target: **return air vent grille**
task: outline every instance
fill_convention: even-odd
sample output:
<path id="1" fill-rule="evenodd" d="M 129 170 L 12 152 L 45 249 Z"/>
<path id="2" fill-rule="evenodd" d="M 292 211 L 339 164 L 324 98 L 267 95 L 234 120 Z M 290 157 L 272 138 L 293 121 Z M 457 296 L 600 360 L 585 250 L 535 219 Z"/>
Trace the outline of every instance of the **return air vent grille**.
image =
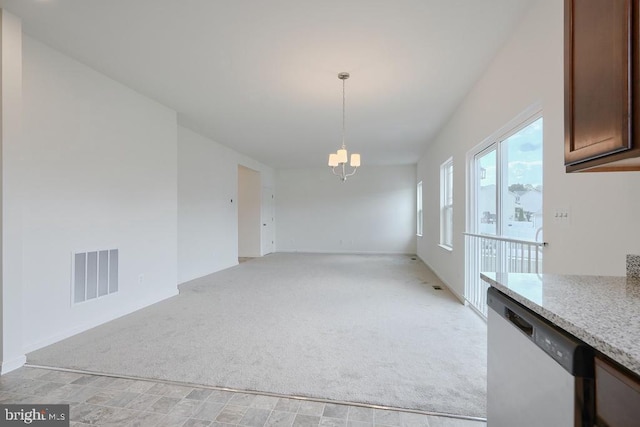
<path id="1" fill-rule="evenodd" d="M 72 263 L 72 299 L 74 304 L 101 297 L 118 291 L 118 249 L 110 249 L 76 253 L 73 254 Z"/>

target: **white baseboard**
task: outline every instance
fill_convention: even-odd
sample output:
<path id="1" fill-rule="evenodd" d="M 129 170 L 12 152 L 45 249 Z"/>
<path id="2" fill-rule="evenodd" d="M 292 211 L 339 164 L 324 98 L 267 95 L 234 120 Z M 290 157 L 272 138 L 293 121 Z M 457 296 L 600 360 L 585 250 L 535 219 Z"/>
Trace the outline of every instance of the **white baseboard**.
<path id="1" fill-rule="evenodd" d="M 24 352 L 28 353 L 58 342 L 62 340 L 100 325 L 124 316 L 169 298 L 179 295 L 178 289 L 176 288 L 159 296 L 149 299 L 111 315 L 107 315 L 92 319 L 80 325 L 65 330 L 38 341 L 24 346 Z"/>
<path id="2" fill-rule="evenodd" d="M 444 280 L 442 278 L 432 266 L 424 260 L 419 255 L 415 255 L 436 275 L 436 276 L 439 280 L 462 304 L 467 305 L 467 302 L 463 295 L 460 294 L 456 291 Z"/>
<path id="3" fill-rule="evenodd" d="M 10 372 L 15 370 L 23 366 L 26 362 L 26 355 L 22 355 L 18 357 L 8 361 L 1 361 L 0 364 L 1 365 L 0 372 L 0 376 Z"/>
<path id="4" fill-rule="evenodd" d="M 216 269 L 205 273 L 196 273 L 196 275 L 185 279 L 179 279 L 178 287 L 190 282 L 207 276 L 233 267 L 238 265 L 239 263 L 236 258 L 235 262 L 228 263 L 221 266 L 216 266 Z"/>

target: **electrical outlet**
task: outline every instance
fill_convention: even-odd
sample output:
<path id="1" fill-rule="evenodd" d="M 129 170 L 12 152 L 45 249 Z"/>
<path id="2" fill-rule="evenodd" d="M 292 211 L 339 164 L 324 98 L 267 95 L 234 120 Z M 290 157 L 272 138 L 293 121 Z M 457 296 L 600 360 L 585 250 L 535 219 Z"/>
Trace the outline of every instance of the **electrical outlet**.
<path id="1" fill-rule="evenodd" d="M 138 283 L 139 285 L 143 284 L 144 280 L 144 274 L 139 274 L 138 279 Z"/>

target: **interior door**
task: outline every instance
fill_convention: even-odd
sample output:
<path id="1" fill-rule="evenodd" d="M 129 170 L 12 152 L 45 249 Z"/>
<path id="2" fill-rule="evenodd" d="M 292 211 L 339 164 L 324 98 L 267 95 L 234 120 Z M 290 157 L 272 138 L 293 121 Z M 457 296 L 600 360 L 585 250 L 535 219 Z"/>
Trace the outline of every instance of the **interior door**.
<path id="1" fill-rule="evenodd" d="M 263 187 L 262 192 L 261 228 L 262 230 L 262 255 L 265 255 L 274 252 L 275 248 L 275 238 L 274 205 L 274 198 L 273 189 L 269 187 Z"/>

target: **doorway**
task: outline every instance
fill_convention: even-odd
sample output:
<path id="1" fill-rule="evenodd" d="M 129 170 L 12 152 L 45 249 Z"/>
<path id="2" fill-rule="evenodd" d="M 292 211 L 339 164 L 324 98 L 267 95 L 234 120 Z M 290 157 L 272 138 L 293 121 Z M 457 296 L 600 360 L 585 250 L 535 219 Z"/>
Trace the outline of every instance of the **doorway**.
<path id="1" fill-rule="evenodd" d="M 487 284 L 479 278 L 481 272 L 503 272 L 542 273 L 542 241 L 543 155 L 543 119 L 540 111 L 524 120 L 488 139 L 482 146 L 468 154 L 468 169 L 469 175 L 467 229 L 465 240 L 465 299 L 486 318 L 487 313 L 486 296 Z"/>
<path id="2" fill-rule="evenodd" d="M 275 224 L 274 219 L 275 215 L 274 208 L 274 193 L 272 187 L 263 187 L 262 190 L 262 255 L 266 255 L 275 251 Z"/>
<path id="3" fill-rule="evenodd" d="M 261 188 L 262 190 L 260 172 L 238 164 L 238 254 L 238 258 L 252 258 L 261 256 Z"/>

